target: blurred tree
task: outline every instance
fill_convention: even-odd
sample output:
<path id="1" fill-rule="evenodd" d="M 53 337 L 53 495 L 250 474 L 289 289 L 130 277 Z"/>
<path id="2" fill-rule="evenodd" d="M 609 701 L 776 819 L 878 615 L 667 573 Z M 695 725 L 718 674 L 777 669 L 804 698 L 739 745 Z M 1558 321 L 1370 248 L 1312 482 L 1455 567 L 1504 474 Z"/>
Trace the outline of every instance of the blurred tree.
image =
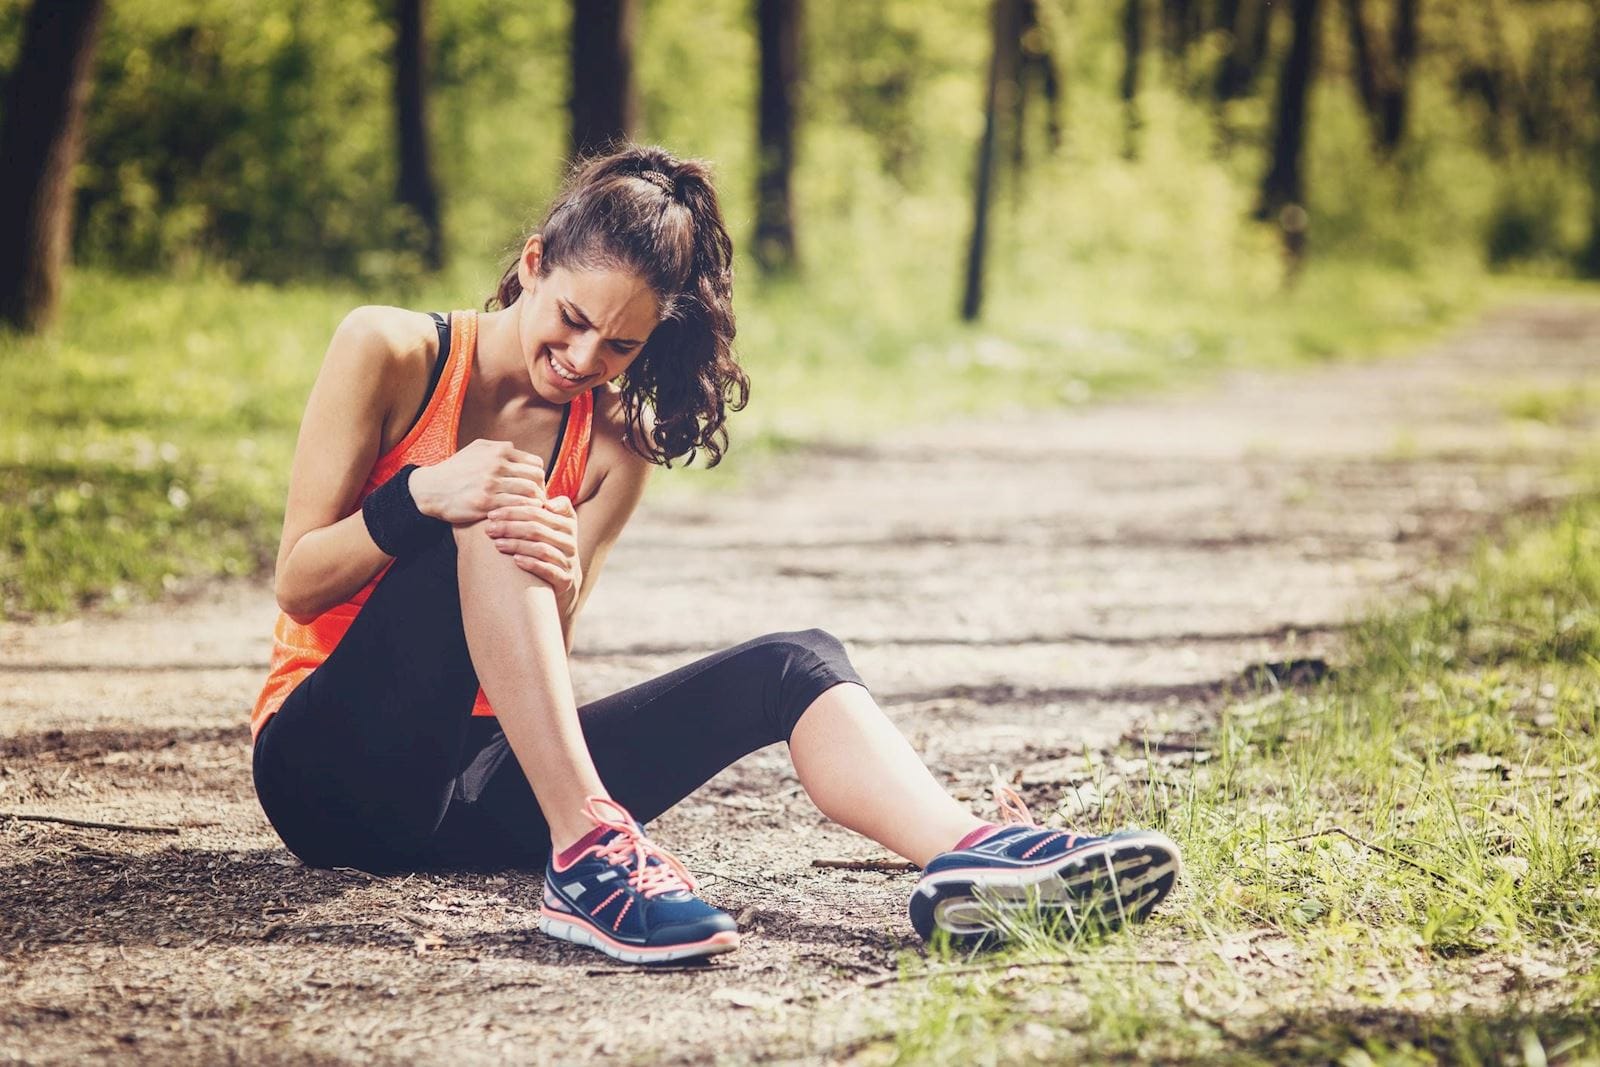
<path id="1" fill-rule="evenodd" d="M 1162 46 L 1168 57 L 1181 68 L 1191 47 L 1202 33 L 1205 14 L 1202 4 L 1194 0 L 1161 0 L 1160 11 Z"/>
<path id="2" fill-rule="evenodd" d="M 394 92 L 398 148 L 398 201 L 411 211 L 422 230 L 422 257 L 427 269 L 438 270 L 443 264 L 443 243 L 438 194 L 432 170 L 427 118 L 425 13 L 427 0 L 396 0 L 395 79 Z"/>
<path id="3" fill-rule="evenodd" d="M 1394 151 L 1404 138 L 1409 117 L 1412 73 L 1419 49 L 1418 10 L 1421 0 L 1397 0 L 1391 34 L 1390 60 L 1381 100 L 1379 133 L 1380 143 L 1386 151 Z"/>
<path id="4" fill-rule="evenodd" d="M 1379 77 L 1367 29 L 1363 0 L 1344 0 L 1342 5 L 1352 52 L 1354 83 L 1367 115 L 1375 121 L 1380 109 L 1379 100 Z"/>
<path id="5" fill-rule="evenodd" d="M 1600 279 L 1600 126 L 1591 125 L 1588 151 L 1588 173 L 1590 189 L 1590 231 L 1587 243 L 1580 256 L 1579 269 L 1587 277 Z M 1600 4 L 1595 4 L 1592 17 L 1589 49 L 1589 85 L 1592 115 L 1600 115 Z"/>
<path id="6" fill-rule="evenodd" d="M 632 49 L 636 19 L 636 0 L 573 0 L 571 46 L 571 146 L 574 157 L 592 153 L 631 135 L 636 125 L 637 105 L 633 75 Z"/>
<path id="7" fill-rule="evenodd" d="M 800 73 L 801 0 L 756 0 L 760 57 L 756 220 L 753 254 L 759 266 L 770 274 L 795 268 L 797 259 L 791 196 L 791 183 L 795 157 L 795 105 Z"/>
<path id="8" fill-rule="evenodd" d="M 1014 114 L 1012 107 L 1021 59 L 1021 39 L 1024 22 L 1024 0 L 994 0 L 991 10 L 991 28 L 992 44 L 986 91 L 985 121 L 975 166 L 973 222 L 966 266 L 961 315 L 964 321 L 975 321 L 981 312 L 990 205 L 1002 133 L 1000 128 L 1006 117 Z"/>
<path id="9" fill-rule="evenodd" d="M 1372 124 L 1374 141 L 1381 152 L 1391 154 L 1403 140 L 1408 115 L 1412 72 L 1418 49 L 1418 0 L 1396 0 L 1389 40 L 1380 44 L 1369 37 L 1364 0 L 1344 0 L 1344 13 L 1351 44 L 1357 90 Z"/>
<path id="10" fill-rule="evenodd" d="M 1242 97 L 1249 93 L 1268 48 L 1273 7 L 1271 0 L 1222 0 L 1218 22 L 1225 33 L 1223 58 L 1219 67 L 1214 91 L 1218 100 L 1224 102 Z"/>
<path id="11" fill-rule="evenodd" d="M 0 289 L 0 320 L 24 331 L 37 331 L 50 324 L 60 296 L 60 277 L 70 242 L 72 219 L 72 174 L 80 152 L 84 105 L 90 90 L 90 70 L 104 9 L 103 0 L 34 0 L 27 14 L 18 61 L 6 85 L 0 144 Z"/>
<path id="12" fill-rule="evenodd" d="M 1124 108 L 1124 156 L 1131 160 L 1137 157 L 1137 136 L 1140 124 L 1138 104 L 1140 66 L 1144 44 L 1144 11 L 1143 0 L 1125 0 L 1122 21 L 1123 66 L 1120 93 Z"/>
<path id="13" fill-rule="evenodd" d="M 1292 0 L 1293 35 L 1280 73 L 1274 122 L 1270 164 L 1263 178 L 1256 216 L 1260 219 L 1276 219 L 1281 227 L 1292 264 L 1298 263 L 1304 251 L 1307 223 L 1302 162 L 1307 125 L 1309 97 L 1318 62 L 1320 19 L 1319 0 Z"/>
<path id="14" fill-rule="evenodd" d="M 1060 148 L 1063 140 L 1065 84 L 1057 57 L 1055 41 L 1044 19 L 1045 13 L 1038 0 L 1025 0 L 1022 6 L 1019 48 L 1019 65 L 1015 98 L 1013 161 L 1016 173 L 1020 174 L 1026 163 L 1026 137 L 1028 104 L 1036 85 L 1045 105 L 1045 132 L 1048 150 L 1053 153 Z"/>

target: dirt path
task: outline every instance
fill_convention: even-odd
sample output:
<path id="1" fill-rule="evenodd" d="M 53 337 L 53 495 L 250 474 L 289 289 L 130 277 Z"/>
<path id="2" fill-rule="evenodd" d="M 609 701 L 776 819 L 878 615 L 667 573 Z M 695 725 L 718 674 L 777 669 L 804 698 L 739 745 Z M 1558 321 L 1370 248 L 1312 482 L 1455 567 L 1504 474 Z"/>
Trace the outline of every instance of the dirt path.
<path id="1" fill-rule="evenodd" d="M 1600 310 L 1546 304 L 1501 312 L 1413 358 L 1287 375 L 1244 375 L 1184 396 L 902 432 L 873 447 L 805 450 L 775 464 L 738 495 L 655 499 L 625 536 L 583 621 L 576 664 L 580 696 L 598 695 L 757 632 L 822 624 L 844 639 L 884 705 L 961 794 L 977 794 L 991 764 L 1022 769 L 1035 801 L 1060 797 L 1084 757 L 1134 737 L 1178 736 L 1201 726 L 1251 664 L 1332 655 L 1342 626 L 1374 600 L 1416 584 L 1505 515 L 1549 504 L 1571 491 L 1558 472 L 1587 430 L 1508 419 L 1508 396 L 1567 387 L 1600 371 Z M 51 626 L 0 626 L 0 811 L 181 827 L 176 835 L 119 833 L 0 819 L 0 1061 L 55 1062 L 85 1059 L 492 1062 L 504 1059 L 645 1061 L 808 1057 L 846 1052 L 852 1033 L 835 1006 L 869 997 L 860 980 L 890 972 L 915 941 L 902 915 L 911 875 L 814 870 L 813 857 L 872 857 L 873 847 L 825 824 L 799 792 L 782 751 L 761 752 L 723 775 L 653 827 L 703 876 L 706 896 L 740 914 L 746 946 L 704 971 L 641 974 L 541 937 L 534 928 L 538 877 L 461 874 L 389 879 L 304 869 L 280 848 L 252 799 L 245 716 L 266 659 L 271 594 L 257 585 L 217 588 L 203 600 Z"/>

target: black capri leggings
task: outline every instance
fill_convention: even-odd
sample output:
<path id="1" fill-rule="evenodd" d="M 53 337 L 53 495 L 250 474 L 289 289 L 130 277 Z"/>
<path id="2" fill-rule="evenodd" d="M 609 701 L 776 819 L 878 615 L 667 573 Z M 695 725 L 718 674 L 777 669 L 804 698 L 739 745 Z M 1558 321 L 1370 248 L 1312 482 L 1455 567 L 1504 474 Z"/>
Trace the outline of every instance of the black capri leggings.
<path id="1" fill-rule="evenodd" d="M 470 715 L 479 684 L 465 641 L 458 587 L 455 538 L 447 532 L 425 550 L 393 564 L 329 658 L 298 685 L 259 734 L 252 754 L 255 785 L 263 810 L 288 848 L 311 867 L 346 866 L 380 872 L 434 867 L 521 868 L 542 866 L 550 851 L 547 824 L 496 719 Z M 762 636 L 578 709 L 582 729 L 601 778 L 613 797 L 643 822 L 654 818 L 742 756 L 788 737 L 805 709 L 824 691 L 843 682 L 862 684 L 839 641 L 819 629 Z"/>

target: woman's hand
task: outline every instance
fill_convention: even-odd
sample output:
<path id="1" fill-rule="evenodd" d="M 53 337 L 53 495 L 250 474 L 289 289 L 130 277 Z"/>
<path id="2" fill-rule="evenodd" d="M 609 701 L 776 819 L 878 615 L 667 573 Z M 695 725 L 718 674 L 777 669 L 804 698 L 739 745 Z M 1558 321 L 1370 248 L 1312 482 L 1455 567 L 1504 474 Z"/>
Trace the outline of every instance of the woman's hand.
<path id="1" fill-rule="evenodd" d="M 486 531 L 500 551 L 509 555 L 520 568 L 545 580 L 555 591 L 563 616 L 569 616 L 576 605 L 582 586 L 582 568 L 578 551 L 577 518 L 574 506 L 566 496 L 558 496 L 538 503 L 522 502 L 497 507 L 490 511 Z"/>
<path id="2" fill-rule="evenodd" d="M 494 509 L 519 504 L 542 503 L 545 495 L 545 474 L 542 459 L 536 455 L 518 450 L 509 442 L 480 439 L 472 442 L 441 463 L 420 467 L 412 473 L 409 485 L 416 504 L 423 513 L 457 525 L 469 524 L 484 519 Z"/>

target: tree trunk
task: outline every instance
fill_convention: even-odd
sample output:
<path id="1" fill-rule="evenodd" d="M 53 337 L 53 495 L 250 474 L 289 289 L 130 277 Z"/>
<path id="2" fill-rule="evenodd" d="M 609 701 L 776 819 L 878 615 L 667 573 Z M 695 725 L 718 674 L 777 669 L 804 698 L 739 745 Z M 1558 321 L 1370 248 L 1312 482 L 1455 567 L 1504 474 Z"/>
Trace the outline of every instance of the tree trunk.
<path id="1" fill-rule="evenodd" d="M 1230 95 L 1223 99 L 1237 98 L 1247 95 L 1252 89 L 1261 66 L 1265 61 L 1270 47 L 1272 22 L 1277 9 L 1270 0 L 1254 0 L 1248 35 L 1242 25 L 1239 35 L 1235 38 L 1236 48 L 1230 55 L 1232 66 L 1229 82 Z"/>
<path id="2" fill-rule="evenodd" d="M 1199 13 L 1195 0 L 1163 0 L 1160 9 L 1163 47 L 1170 58 L 1182 62 L 1195 36 L 1195 21 Z"/>
<path id="3" fill-rule="evenodd" d="M 443 242 L 438 193 L 431 166 L 430 142 L 427 127 L 426 78 L 425 0 L 397 0 L 396 11 L 397 25 L 394 92 L 399 162 L 397 194 L 399 202 L 409 209 L 422 228 L 424 261 L 429 270 L 438 270 L 443 264 Z"/>
<path id="4" fill-rule="evenodd" d="M 1031 81 L 1037 80 L 1045 105 L 1046 138 L 1049 150 L 1053 153 L 1059 150 L 1063 142 L 1064 123 L 1065 87 L 1048 26 L 1042 17 L 1039 0 L 1024 0 L 1022 5 L 1019 44 L 1019 62 L 1015 128 L 1016 134 L 1015 158 L 1019 171 L 1024 163 L 1026 103 Z"/>
<path id="5" fill-rule="evenodd" d="M 1352 52 L 1355 82 L 1365 113 L 1376 129 L 1381 108 L 1380 97 L 1380 79 L 1367 30 L 1363 0 L 1343 0 L 1344 14 Z"/>
<path id="6" fill-rule="evenodd" d="M 570 107 L 572 121 L 571 142 L 574 156 L 590 155 L 630 136 L 637 118 L 632 66 L 632 47 L 636 17 L 636 0 L 573 0 L 571 52 L 572 88 Z"/>
<path id="7" fill-rule="evenodd" d="M 104 9 L 103 0 L 34 0 L 27 14 L 17 61 L 6 87 L 0 145 L 0 281 L 0 320 L 28 333 L 44 329 L 54 317 L 60 297 L 62 271 L 70 244 L 72 217 L 71 175 L 80 153 L 84 106 L 91 88 L 91 66 Z"/>
<path id="8" fill-rule="evenodd" d="M 1302 162 L 1309 97 L 1318 59 L 1319 0 L 1292 0 L 1293 35 L 1289 51 L 1284 61 L 1279 81 L 1270 165 L 1263 179 L 1257 217 L 1263 219 L 1276 218 L 1283 209 L 1292 205 L 1304 205 Z"/>
<path id="9" fill-rule="evenodd" d="M 1242 95 L 1242 87 L 1245 81 L 1245 59 L 1249 44 L 1245 31 L 1261 19 L 1259 13 L 1252 18 L 1242 18 L 1242 0 L 1221 0 L 1218 11 L 1218 27 L 1223 35 L 1224 51 L 1217 71 L 1214 94 L 1218 102 L 1226 102 Z"/>
<path id="10" fill-rule="evenodd" d="M 1124 105 L 1125 127 L 1124 156 L 1131 160 L 1137 156 L 1137 135 L 1140 124 L 1138 105 L 1139 78 L 1144 38 L 1144 16 L 1142 0 L 1125 0 L 1124 4 L 1122 33 L 1124 50 L 1124 64 L 1121 85 L 1121 96 Z"/>
<path id="11" fill-rule="evenodd" d="M 1411 75 L 1419 47 L 1418 16 L 1418 0 L 1397 0 L 1392 39 L 1391 60 L 1379 110 L 1379 143 L 1386 152 L 1392 153 L 1404 138 L 1408 118 Z"/>
<path id="12" fill-rule="evenodd" d="M 1600 131 L 1591 131 L 1588 153 L 1590 188 L 1590 234 L 1588 242 L 1580 257 L 1579 266 L 1582 275 L 1591 278 L 1600 278 Z M 1592 25 L 1590 56 L 1590 87 L 1592 106 L 1596 113 L 1600 113 L 1600 14 L 1597 14 Z"/>
<path id="13" fill-rule="evenodd" d="M 1045 99 L 1047 139 L 1051 153 L 1059 151 L 1064 143 L 1066 100 L 1066 82 L 1062 74 L 1053 42 L 1047 36 L 1044 50 L 1038 58 L 1038 64 L 1042 77 L 1042 88 Z M 1037 0 L 1033 0 L 1029 7 L 1037 13 Z"/>
<path id="14" fill-rule="evenodd" d="M 797 260 L 791 193 L 791 180 L 795 157 L 795 107 L 800 73 L 801 0 L 757 0 L 760 59 L 757 202 L 754 254 L 759 267 L 770 273 L 793 269 Z"/>
<path id="15" fill-rule="evenodd" d="M 979 316 L 982 301 L 989 212 L 998 153 L 999 127 L 1003 116 L 1009 114 L 1017 77 L 1023 0 L 994 0 L 992 7 L 992 52 L 988 75 L 984 131 L 980 142 L 975 175 L 974 212 L 961 311 L 962 320 L 973 321 Z"/>

